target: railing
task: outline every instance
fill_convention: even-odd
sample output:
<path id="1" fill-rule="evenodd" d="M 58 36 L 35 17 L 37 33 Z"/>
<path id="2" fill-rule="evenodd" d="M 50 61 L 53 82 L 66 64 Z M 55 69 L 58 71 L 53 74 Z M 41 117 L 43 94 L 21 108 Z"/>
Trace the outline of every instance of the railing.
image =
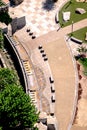
<path id="1" fill-rule="evenodd" d="M 6 34 L 3 35 L 6 37 L 14 51 L 17 57 L 22 71 L 24 79 L 26 90 L 27 93 L 28 86 L 29 86 L 27 77 L 26 72 L 24 67 L 23 62 L 21 58 L 19 53 L 16 48 L 13 40 Z"/>

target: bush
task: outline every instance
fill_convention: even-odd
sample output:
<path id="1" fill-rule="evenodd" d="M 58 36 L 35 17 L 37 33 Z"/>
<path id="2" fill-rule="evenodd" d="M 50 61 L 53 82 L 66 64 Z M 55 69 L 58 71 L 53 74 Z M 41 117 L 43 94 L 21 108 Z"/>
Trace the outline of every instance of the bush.
<path id="1" fill-rule="evenodd" d="M 87 76 L 87 58 L 80 58 L 79 61 L 82 65 L 84 69 L 83 73 L 85 73 L 83 74 Z"/>
<path id="2" fill-rule="evenodd" d="M 1 12 L 0 15 L 0 22 L 5 23 L 7 26 L 10 22 L 11 24 L 12 19 L 7 12 Z"/>

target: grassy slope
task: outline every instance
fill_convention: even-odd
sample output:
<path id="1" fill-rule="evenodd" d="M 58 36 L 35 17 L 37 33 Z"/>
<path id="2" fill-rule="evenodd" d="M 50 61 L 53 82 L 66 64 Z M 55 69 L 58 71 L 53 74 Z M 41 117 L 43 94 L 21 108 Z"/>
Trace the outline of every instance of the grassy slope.
<path id="1" fill-rule="evenodd" d="M 81 40 L 85 43 L 87 43 L 87 41 L 84 39 L 86 38 L 87 26 L 74 32 L 73 33 L 73 37 L 74 37 Z"/>
<path id="2" fill-rule="evenodd" d="M 85 13 L 86 14 L 79 14 L 75 13 L 76 8 L 83 8 L 87 11 L 87 7 L 87 2 L 77 2 L 74 0 L 72 0 L 71 4 L 70 2 L 66 3 L 60 11 L 59 16 L 59 21 L 61 25 L 63 24 L 65 26 L 69 25 L 73 22 L 72 21 L 76 22 L 81 20 L 87 18 L 87 12 Z M 66 12 L 69 11 L 71 12 L 70 20 L 67 22 L 65 22 L 63 21 L 62 12 Z"/>

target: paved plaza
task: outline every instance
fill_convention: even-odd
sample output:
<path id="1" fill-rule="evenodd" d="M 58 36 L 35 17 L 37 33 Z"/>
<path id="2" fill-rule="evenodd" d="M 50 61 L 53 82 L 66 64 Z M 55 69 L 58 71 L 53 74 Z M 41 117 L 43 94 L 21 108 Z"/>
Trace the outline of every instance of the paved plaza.
<path id="1" fill-rule="evenodd" d="M 31 0 L 25 0 L 22 4 L 14 8 L 12 6 L 10 9 L 10 13 L 11 15 L 19 17 L 24 16 L 26 17 L 26 23 L 27 27 L 31 29 L 31 30 L 35 35 L 37 37 L 44 34 L 48 33 L 50 31 L 56 30 L 57 26 L 55 23 L 55 14 L 57 10 L 57 4 L 53 5 L 54 6 L 52 10 L 50 11 L 47 10 L 47 8 L 46 10 L 44 6 L 45 2 L 41 0 L 42 1 L 38 0 L 39 1 Z"/>
<path id="2" fill-rule="evenodd" d="M 12 18 L 13 17 L 20 17 L 25 16 L 26 18 L 26 25 L 31 31 L 32 32 L 33 32 L 36 37 L 43 35 L 51 31 L 56 30 L 57 30 L 58 26 L 58 24 L 56 24 L 55 20 L 55 16 L 59 8 L 59 6 L 61 6 L 64 1 L 62 0 L 60 3 L 60 0 L 57 3 L 53 4 L 54 3 L 50 0 L 47 2 L 44 0 L 24 0 L 24 2 L 23 2 L 19 5 L 15 7 L 11 7 L 9 8 L 9 12 Z M 49 2 L 50 1 L 52 2 Z"/>
<path id="3" fill-rule="evenodd" d="M 46 51 L 48 57 L 48 61 L 52 71 L 53 76 L 55 81 L 54 83 L 56 91 L 56 99 L 55 114 L 57 118 L 59 130 L 67 130 L 70 122 L 71 120 L 73 109 L 75 94 L 75 74 L 73 65 L 72 58 L 68 49 L 67 48 L 67 43 L 65 40 L 65 35 L 71 32 L 71 25 L 62 29 L 62 28 L 58 31 L 57 32 L 58 26 L 59 25 L 55 23 L 55 15 L 59 8 L 66 0 L 58 0 L 58 1 L 55 5 L 47 3 L 43 0 L 24 0 L 24 2 L 19 5 L 15 7 L 10 7 L 9 11 L 12 17 L 18 17 L 25 16 L 26 18 L 26 27 L 25 27 L 21 30 L 17 31 L 15 34 L 20 41 L 26 49 L 30 56 L 36 71 L 36 73 L 39 72 L 36 76 L 40 77 L 42 73 L 44 75 L 42 79 L 40 78 L 42 80 L 37 79 L 38 82 L 45 80 L 47 84 L 45 85 L 44 86 L 44 90 L 42 96 L 44 95 L 44 97 L 40 98 L 43 100 L 45 96 L 46 99 L 44 104 L 40 104 L 40 109 L 44 110 L 43 109 L 42 106 L 47 103 L 48 107 L 48 110 L 45 112 L 49 111 L 49 107 L 50 105 L 51 99 L 49 100 L 50 95 L 51 97 L 50 90 L 48 80 L 49 77 L 47 65 L 43 60 L 41 55 L 38 51 L 38 45 L 42 45 Z M 74 31 L 86 25 L 87 21 L 87 20 L 84 20 L 75 24 L 74 25 Z M 36 37 L 36 39 L 32 40 L 28 33 L 26 31 L 27 27 L 28 28 L 33 32 Z M 71 45 L 73 49 L 73 52 L 76 53 L 76 49 L 75 51 L 76 46 Z M 47 110 L 47 106 L 43 107 Z M 73 130 L 75 129 L 74 127 Z"/>

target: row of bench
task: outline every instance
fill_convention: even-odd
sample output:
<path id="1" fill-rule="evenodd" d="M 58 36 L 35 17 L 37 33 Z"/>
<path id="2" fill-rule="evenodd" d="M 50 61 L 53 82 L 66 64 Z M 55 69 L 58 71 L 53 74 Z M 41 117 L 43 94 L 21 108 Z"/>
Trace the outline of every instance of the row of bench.
<path id="1" fill-rule="evenodd" d="M 52 94 L 51 99 L 52 102 L 55 102 L 55 92 L 54 83 L 53 85 L 54 81 L 51 76 L 50 78 L 49 76 L 49 80 L 51 84 L 51 90 Z"/>
<path id="2" fill-rule="evenodd" d="M 49 59 L 45 56 L 47 55 L 45 54 L 43 49 L 41 45 L 37 48 L 39 49 L 41 54 L 43 55 L 41 56 L 45 59 L 43 60 L 46 61 Z"/>
<path id="3" fill-rule="evenodd" d="M 28 34 L 33 37 L 31 38 L 34 39 L 37 37 L 33 35 L 33 32 L 30 32 L 30 29 L 25 30 L 30 33 Z"/>

